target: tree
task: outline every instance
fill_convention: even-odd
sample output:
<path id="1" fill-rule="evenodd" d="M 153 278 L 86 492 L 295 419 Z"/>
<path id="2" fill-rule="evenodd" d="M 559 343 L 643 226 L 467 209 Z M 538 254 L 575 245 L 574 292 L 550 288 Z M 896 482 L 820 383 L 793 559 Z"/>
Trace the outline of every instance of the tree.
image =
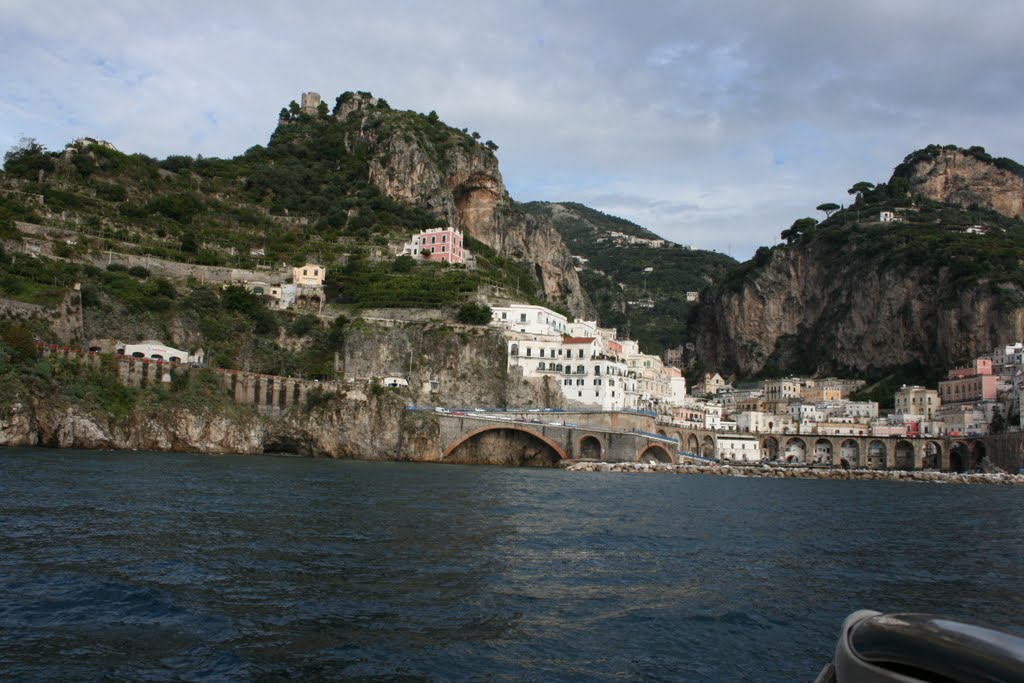
<path id="1" fill-rule="evenodd" d="M 833 213 L 841 208 L 838 204 L 832 203 L 824 203 L 817 206 L 816 210 L 824 212 L 826 215 L 826 219 L 830 217 L 832 213 Z"/>
<path id="2" fill-rule="evenodd" d="M 474 131 L 471 135 L 474 140 L 479 140 L 481 136 L 480 135 L 478 132 Z"/>
<path id="3" fill-rule="evenodd" d="M 863 196 L 867 192 L 874 188 L 874 184 L 866 181 L 860 181 L 852 186 L 848 191 L 848 194 L 856 196 L 856 200 L 859 201 Z"/>
<path id="4" fill-rule="evenodd" d="M 497 144 L 490 140 L 488 140 L 484 143 L 486 147 L 492 151 L 497 151 L 498 149 L 499 148 Z"/>
<path id="5" fill-rule="evenodd" d="M 783 231 L 780 236 L 788 243 L 791 243 L 817 225 L 818 221 L 810 217 L 805 217 L 795 221 L 789 229 Z"/>
<path id="6" fill-rule="evenodd" d="M 1001 434 L 1005 432 L 1007 427 L 1007 422 L 1005 417 L 999 407 L 997 405 L 993 411 L 992 419 L 991 420 L 989 430 L 991 434 Z"/>
<path id="7" fill-rule="evenodd" d="M 317 112 L 320 118 L 327 118 L 329 111 L 327 104 L 322 100 L 317 107 Z"/>
<path id="8" fill-rule="evenodd" d="M 55 162 L 43 145 L 39 144 L 34 138 L 22 137 L 16 146 L 4 154 L 4 170 L 19 177 L 30 180 L 38 180 L 40 172 L 52 172 L 55 167 Z"/>
<path id="9" fill-rule="evenodd" d="M 489 306 L 472 303 L 466 303 L 459 308 L 456 314 L 456 321 L 465 324 L 484 325 L 492 321 L 492 311 Z"/>

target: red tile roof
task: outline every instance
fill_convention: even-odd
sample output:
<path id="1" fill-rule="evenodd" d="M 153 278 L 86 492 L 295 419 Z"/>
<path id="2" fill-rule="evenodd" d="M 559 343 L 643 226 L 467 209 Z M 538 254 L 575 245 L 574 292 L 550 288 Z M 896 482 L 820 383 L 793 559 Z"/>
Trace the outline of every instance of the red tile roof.
<path id="1" fill-rule="evenodd" d="M 588 344 L 594 341 L 595 338 L 591 337 L 564 337 L 562 341 L 563 345 L 568 344 Z"/>

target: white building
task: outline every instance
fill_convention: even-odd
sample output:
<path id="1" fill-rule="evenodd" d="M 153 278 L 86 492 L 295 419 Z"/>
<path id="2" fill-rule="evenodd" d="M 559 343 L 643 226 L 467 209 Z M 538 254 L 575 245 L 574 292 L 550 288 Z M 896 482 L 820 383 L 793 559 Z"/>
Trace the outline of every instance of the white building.
<path id="1" fill-rule="evenodd" d="M 717 456 L 719 460 L 738 462 L 759 462 L 762 458 L 759 442 L 756 438 L 737 434 L 718 434 L 717 439 Z"/>
<path id="2" fill-rule="evenodd" d="M 116 353 L 123 356 L 144 359 L 168 361 L 174 363 L 187 364 L 199 367 L 204 366 L 204 353 L 202 349 L 197 350 L 195 354 L 164 345 L 161 341 L 147 340 L 136 344 L 127 344 L 119 343 L 115 345 Z"/>
<path id="3" fill-rule="evenodd" d="M 557 335 L 568 334 L 568 322 L 565 316 L 538 305 L 518 304 L 512 304 L 508 306 L 492 306 L 492 321 L 490 325 L 527 334 L 550 335 Z"/>

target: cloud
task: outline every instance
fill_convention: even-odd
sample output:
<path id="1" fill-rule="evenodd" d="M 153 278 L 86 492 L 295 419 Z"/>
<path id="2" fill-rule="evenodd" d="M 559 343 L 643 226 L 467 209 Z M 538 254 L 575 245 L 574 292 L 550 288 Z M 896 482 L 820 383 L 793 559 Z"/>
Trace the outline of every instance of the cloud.
<path id="1" fill-rule="evenodd" d="M 75 136 L 90 135 L 108 139 L 125 151 L 162 156 L 179 153 L 230 156 L 267 141 L 280 108 L 306 90 L 318 90 L 330 104 L 343 90 L 370 90 L 398 108 L 437 112 L 448 124 L 477 131 L 497 143 L 505 182 L 516 200 L 577 200 L 634 221 L 675 241 L 747 256 L 822 201 L 843 201 L 846 188 L 858 180 L 882 181 L 905 154 L 929 143 L 981 144 L 994 154 L 1024 160 L 1024 132 L 1016 121 L 1024 105 L 1024 46 L 1017 35 L 1024 22 L 1024 4 L 1010 0 L 971 5 L 954 0 L 774 3 L 753 0 L 644 3 L 642 10 L 622 3 L 551 2 L 345 3 L 321 1 L 293 5 L 265 2 L 9 2 L 0 9 L 0 146 L 9 147 L 23 133 L 57 149 Z"/>

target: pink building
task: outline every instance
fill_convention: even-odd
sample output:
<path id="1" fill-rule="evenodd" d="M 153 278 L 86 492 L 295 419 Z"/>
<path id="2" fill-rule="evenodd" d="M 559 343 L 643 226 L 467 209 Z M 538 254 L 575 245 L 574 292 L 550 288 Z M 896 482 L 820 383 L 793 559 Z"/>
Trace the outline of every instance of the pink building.
<path id="1" fill-rule="evenodd" d="M 413 250 L 415 254 L 427 260 L 440 261 L 445 261 L 449 263 L 463 263 L 465 259 L 463 245 L 463 235 L 461 231 L 451 227 L 444 228 L 434 228 L 422 231 L 413 238 Z"/>
<path id="2" fill-rule="evenodd" d="M 949 371 L 947 380 L 939 382 L 938 390 L 941 404 L 975 402 L 989 400 L 995 400 L 997 396 L 997 377 L 992 374 L 992 359 L 980 358 L 975 360 L 973 366 L 968 368 L 957 368 Z"/>

